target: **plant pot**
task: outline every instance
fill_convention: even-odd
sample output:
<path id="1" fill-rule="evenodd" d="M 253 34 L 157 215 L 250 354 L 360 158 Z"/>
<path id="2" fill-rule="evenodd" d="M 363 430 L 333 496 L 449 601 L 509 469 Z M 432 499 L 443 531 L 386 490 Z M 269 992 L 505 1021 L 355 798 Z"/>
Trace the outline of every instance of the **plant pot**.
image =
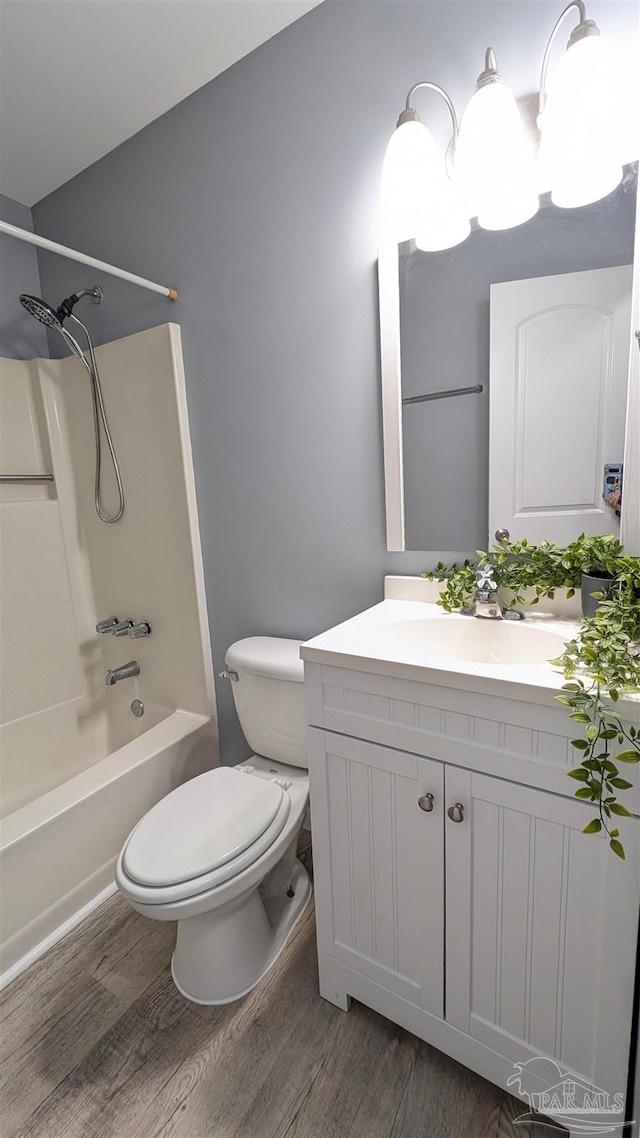
<path id="1" fill-rule="evenodd" d="M 598 599 L 591 595 L 596 592 L 607 593 L 613 581 L 613 577 L 608 573 L 595 571 L 590 574 L 582 574 L 581 592 L 582 610 L 585 619 L 592 618 L 595 614 L 600 603 Z"/>

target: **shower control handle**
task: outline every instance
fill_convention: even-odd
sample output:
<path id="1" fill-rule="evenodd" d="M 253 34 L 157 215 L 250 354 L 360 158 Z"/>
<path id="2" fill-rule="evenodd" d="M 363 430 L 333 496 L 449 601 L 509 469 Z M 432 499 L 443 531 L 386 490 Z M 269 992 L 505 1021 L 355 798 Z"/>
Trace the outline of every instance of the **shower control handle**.
<path id="1" fill-rule="evenodd" d="M 110 630 L 114 636 L 118 637 L 128 635 L 130 629 L 135 625 L 132 619 L 126 619 L 116 623 Z"/>
<path id="2" fill-rule="evenodd" d="M 147 622 L 140 622 L 132 625 L 128 630 L 129 637 L 133 639 L 147 637 L 151 636 L 152 630 L 150 624 Z"/>
<path id="3" fill-rule="evenodd" d="M 101 635 L 112 632 L 115 626 L 119 624 L 118 616 L 112 616 L 98 622 L 95 627 L 96 632 Z"/>

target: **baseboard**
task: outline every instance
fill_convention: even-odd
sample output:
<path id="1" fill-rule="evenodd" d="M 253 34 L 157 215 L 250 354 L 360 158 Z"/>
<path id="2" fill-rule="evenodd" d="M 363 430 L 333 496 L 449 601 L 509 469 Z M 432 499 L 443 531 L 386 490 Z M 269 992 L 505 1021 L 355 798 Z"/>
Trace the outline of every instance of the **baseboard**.
<path id="1" fill-rule="evenodd" d="M 4 972 L 0 976 L 0 989 L 3 989 L 40 958 L 67 934 L 114 894 L 117 890 L 116 882 L 112 882 L 104 888 L 26 953 Z"/>

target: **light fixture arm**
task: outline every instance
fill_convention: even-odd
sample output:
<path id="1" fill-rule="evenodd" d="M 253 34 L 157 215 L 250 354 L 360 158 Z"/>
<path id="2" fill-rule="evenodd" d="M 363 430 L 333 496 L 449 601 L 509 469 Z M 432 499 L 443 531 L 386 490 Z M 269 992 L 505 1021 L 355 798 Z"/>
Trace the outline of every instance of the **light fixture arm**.
<path id="1" fill-rule="evenodd" d="M 405 122 L 419 120 L 418 113 L 412 105 L 412 98 L 417 91 L 424 88 L 434 91 L 442 97 L 448 107 L 451 118 L 452 126 L 452 137 L 450 145 L 456 146 L 459 128 L 457 116 L 454 105 L 450 97 L 444 89 L 438 85 L 430 81 L 420 81 L 412 86 L 407 95 L 405 109 L 401 114 L 398 120 L 397 126 L 401 125 Z"/>
<path id="2" fill-rule="evenodd" d="M 418 113 L 412 105 L 412 98 L 419 89 L 427 89 L 437 92 L 445 102 L 449 110 L 452 124 L 452 136 L 447 147 L 445 159 L 445 165 L 448 177 L 451 178 L 452 157 L 456 148 L 459 130 L 458 120 L 454 105 L 448 93 L 440 86 L 430 81 L 419 81 L 411 87 L 407 95 L 405 108 L 401 113 L 397 123 L 397 127 L 412 121 L 421 121 Z"/>
<path id="3" fill-rule="evenodd" d="M 567 46 L 570 46 L 585 36 L 600 34 L 597 25 L 594 21 L 587 19 L 585 5 L 583 0 L 572 0 L 563 11 L 558 18 L 547 43 L 542 64 L 540 82 L 538 119 L 543 114 L 547 97 L 547 83 L 548 71 L 551 53 L 560 28 L 569 14 L 575 10 L 578 14 L 579 20 L 571 35 Z"/>

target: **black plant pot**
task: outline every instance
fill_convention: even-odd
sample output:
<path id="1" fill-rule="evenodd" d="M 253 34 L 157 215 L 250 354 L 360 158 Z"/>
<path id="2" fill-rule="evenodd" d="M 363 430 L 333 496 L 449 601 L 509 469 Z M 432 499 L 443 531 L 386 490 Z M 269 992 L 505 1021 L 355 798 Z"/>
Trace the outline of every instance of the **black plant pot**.
<path id="1" fill-rule="evenodd" d="M 595 614 L 599 605 L 599 600 L 591 595 L 596 592 L 607 593 L 613 581 L 613 577 L 608 573 L 595 571 L 590 574 L 582 574 L 581 593 L 582 612 L 585 619 L 592 618 Z"/>

